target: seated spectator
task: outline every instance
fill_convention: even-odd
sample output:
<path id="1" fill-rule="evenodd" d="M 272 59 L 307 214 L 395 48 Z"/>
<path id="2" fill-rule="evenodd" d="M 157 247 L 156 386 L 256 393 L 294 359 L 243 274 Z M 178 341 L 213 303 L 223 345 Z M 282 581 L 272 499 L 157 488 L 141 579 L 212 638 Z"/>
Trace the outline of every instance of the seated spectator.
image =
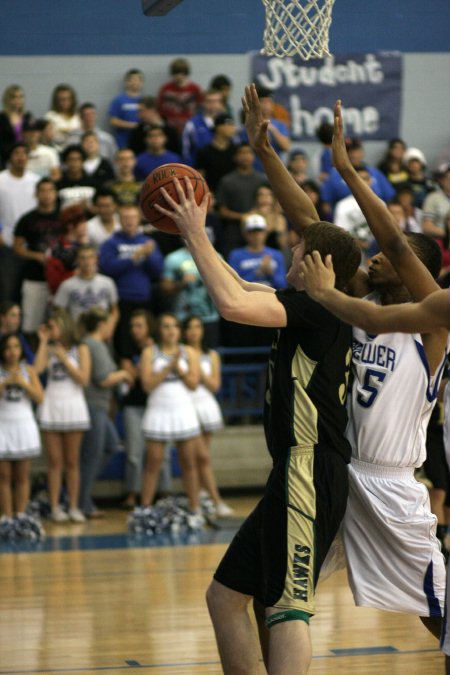
<path id="1" fill-rule="evenodd" d="M 59 148 L 55 142 L 56 130 L 54 123 L 50 120 L 43 118 L 41 120 L 42 126 L 40 139 L 42 144 L 53 149 L 57 152 L 59 157 Z"/>
<path id="2" fill-rule="evenodd" d="M 406 149 L 406 145 L 402 139 L 398 138 L 394 138 L 389 141 L 387 150 L 385 155 L 378 165 L 378 167 L 383 173 L 394 187 L 400 184 L 405 183 L 408 179 L 408 173 L 405 168 L 403 160 Z"/>
<path id="3" fill-rule="evenodd" d="M 219 345 L 219 316 L 214 304 L 202 280 L 191 254 L 186 247 L 182 246 L 165 257 L 161 283 L 161 290 L 169 298 L 171 309 L 179 321 L 183 321 L 190 315 L 196 315 L 203 321 L 205 333 L 205 347 L 214 348 Z"/>
<path id="4" fill-rule="evenodd" d="M 334 223 L 348 232 L 355 238 L 361 250 L 361 267 L 365 266 L 368 254 L 368 250 L 373 241 L 373 237 L 365 216 L 362 211 L 355 197 L 351 194 L 336 202 L 335 206 L 334 219 Z M 365 182 L 372 187 L 373 183 L 372 177 L 365 164 L 354 168 Z"/>
<path id="5" fill-rule="evenodd" d="M 268 131 L 269 140 L 276 153 L 282 157 L 290 150 L 291 146 L 290 132 L 288 126 L 282 121 L 273 116 L 274 106 L 273 94 L 270 90 L 262 88 L 258 88 L 258 94 L 261 108 L 261 112 L 265 120 L 270 120 Z M 255 158 L 254 166 L 256 170 L 263 172 L 263 165 L 259 159 Z M 241 131 L 241 138 L 245 143 L 248 139 L 247 134 L 244 127 Z"/>
<path id="6" fill-rule="evenodd" d="M 80 129 L 73 131 L 68 140 L 68 144 L 80 144 L 84 133 L 89 132 L 94 132 L 98 139 L 100 148 L 99 151 L 101 156 L 112 163 L 114 159 L 117 149 L 117 145 L 112 135 L 97 126 L 97 112 L 96 107 L 93 103 L 87 102 L 79 106 L 79 114 L 81 125 Z"/>
<path id="7" fill-rule="evenodd" d="M 106 182 L 115 179 L 114 170 L 109 160 L 101 156 L 100 151 L 100 144 L 96 133 L 92 131 L 88 131 L 83 134 L 81 144 L 87 158 L 83 161 L 83 168 L 87 175 L 101 187 Z"/>
<path id="8" fill-rule="evenodd" d="M 223 74 L 220 74 L 213 77 L 210 82 L 208 89 L 211 90 L 219 91 L 222 97 L 222 103 L 224 112 L 229 118 L 234 119 L 234 113 L 232 107 L 230 103 L 230 97 L 232 86 L 232 82 L 229 77 Z"/>
<path id="9" fill-rule="evenodd" d="M 42 178 L 49 178 L 53 180 L 57 180 L 61 177 L 60 170 L 60 162 L 58 153 L 55 149 L 40 142 L 41 134 L 43 128 L 46 123 L 42 120 L 29 120 L 24 123 L 23 128 L 23 136 L 28 152 L 28 169 L 37 175 Z"/>
<path id="10" fill-rule="evenodd" d="M 99 261 L 101 271 L 113 279 L 118 290 L 120 319 L 115 335 L 115 346 L 119 356 L 123 353 L 129 338 L 129 323 L 132 312 L 136 309 L 149 309 L 152 299 L 153 285 L 158 281 L 163 267 L 163 258 L 155 241 L 142 233 L 140 229 L 140 209 L 134 205 L 124 205 L 119 210 L 121 229 L 106 240 L 100 248 Z"/>
<path id="11" fill-rule="evenodd" d="M 62 283 L 59 287 L 53 301 L 54 306 L 67 309 L 75 322 L 81 314 L 93 308 L 102 308 L 111 315 L 111 320 L 115 325 L 119 317 L 118 310 L 118 296 L 116 286 L 111 278 L 97 272 L 97 265 L 98 261 L 96 249 L 87 243 L 78 247 L 76 254 L 76 261 L 77 273 Z"/>
<path id="12" fill-rule="evenodd" d="M 15 254 L 12 247 L 14 228 L 20 217 L 36 207 L 36 186 L 40 177 L 27 169 L 28 159 L 28 152 L 24 143 L 16 143 L 10 150 L 8 168 L 0 172 L 0 220 L 1 236 L 0 257 L 0 300 L 19 300 L 21 261 Z"/>
<path id="13" fill-rule="evenodd" d="M 16 225 L 14 232 L 14 253 L 25 261 L 22 274 L 22 301 L 23 329 L 26 334 L 36 334 L 38 328 L 46 319 L 50 297 L 49 289 L 45 277 L 45 268 L 51 252 L 62 233 L 62 226 L 59 220 L 56 186 L 49 178 L 42 178 L 36 186 L 37 205 L 35 209 L 23 215 Z"/>
<path id="14" fill-rule="evenodd" d="M 436 190 L 427 195 L 423 204 L 423 232 L 439 240 L 444 238 L 446 218 L 450 211 L 450 164 L 442 164 L 439 168 L 436 174 L 436 178 L 438 186 Z"/>
<path id="15" fill-rule="evenodd" d="M 430 180 L 426 174 L 426 170 L 427 164 L 425 156 L 422 151 L 416 148 L 408 148 L 404 154 L 403 160 L 408 173 L 407 184 L 413 190 L 414 198 L 414 207 L 423 208 L 424 201 L 427 195 L 435 189 L 435 184 Z"/>
<path id="16" fill-rule="evenodd" d="M 202 97 L 202 90 L 200 86 L 189 79 L 190 71 L 190 66 L 187 60 L 183 58 L 177 58 L 169 64 L 170 80 L 161 86 L 158 95 L 158 110 L 162 117 L 175 128 L 180 136 L 187 121 L 195 114 L 201 105 Z"/>
<path id="17" fill-rule="evenodd" d="M 114 331 L 115 319 L 105 309 L 94 307 L 82 315 L 82 323 L 86 332 L 83 342 L 89 349 L 91 364 L 90 380 L 85 391 L 86 400 L 91 421 L 91 427 L 84 435 L 81 447 L 80 460 L 80 487 L 79 508 L 87 518 L 99 518 L 104 517 L 105 513 L 98 510 L 92 499 L 92 493 L 95 480 L 99 474 L 105 461 L 106 454 L 118 451 L 119 438 L 114 425 L 108 414 L 111 404 L 112 392 L 115 387 L 122 383 L 133 384 L 133 378 L 126 370 L 118 369 L 110 354 L 110 350 L 107 344 L 111 338 Z"/>
<path id="18" fill-rule="evenodd" d="M 144 84 L 144 74 L 138 69 L 131 69 L 125 74 L 124 81 L 124 91 L 113 99 L 109 107 L 110 123 L 114 131 L 117 144 L 120 149 L 128 146 L 129 139 L 131 130 L 137 127 L 139 122 L 138 113 L 138 105 L 141 98 Z"/>
<path id="19" fill-rule="evenodd" d="M 117 151 L 115 159 L 116 178 L 105 185 L 108 188 L 115 194 L 119 204 L 133 204 L 137 203 L 143 182 L 135 180 L 134 170 L 136 163 L 136 159 L 132 150 L 125 148 Z"/>
<path id="20" fill-rule="evenodd" d="M 86 153 L 80 145 L 68 145 L 62 154 L 63 167 L 62 178 L 56 184 L 61 204 L 61 208 L 65 208 L 74 204 L 81 203 L 85 204 L 88 209 L 92 206 L 92 201 L 98 185 L 97 181 L 88 175 L 84 169 L 84 162 L 86 159 Z"/>
<path id="21" fill-rule="evenodd" d="M 5 165 L 9 157 L 11 148 L 17 143 L 23 141 L 23 137 L 22 133 L 24 125 L 33 119 L 33 115 L 29 112 L 25 112 L 25 95 L 22 87 L 16 84 L 11 84 L 3 90 L 2 103 L 3 108 L 0 114 L 0 166 Z"/>
<path id="22" fill-rule="evenodd" d="M 59 84 L 54 89 L 52 94 L 50 110 L 45 114 L 45 118 L 53 122 L 55 129 L 54 141 L 60 151 L 67 145 L 70 134 L 81 127 L 81 122 L 77 110 L 77 98 L 75 90 L 69 84 Z"/>
<path id="23" fill-rule="evenodd" d="M 77 264 L 77 255 L 79 247 L 88 243 L 86 212 L 81 204 L 75 204 L 62 210 L 59 215 L 59 219 L 63 233 L 57 242 L 51 250 L 50 255 L 46 260 L 45 273 L 46 280 L 51 293 L 55 294 L 62 282 L 69 278 L 74 274 Z"/>
<path id="24" fill-rule="evenodd" d="M 346 141 L 347 150 L 350 161 L 354 167 L 365 165 L 372 179 L 371 185 L 374 192 L 384 201 L 388 201 L 394 198 L 395 194 L 395 190 L 389 182 L 384 174 L 378 169 L 365 163 L 364 160 L 364 149 L 361 141 L 355 138 L 348 138 Z M 327 221 L 333 218 L 334 209 L 338 201 L 350 195 L 350 190 L 338 171 L 333 166 L 328 178 L 323 184 L 321 188 L 321 195 L 323 202 L 323 209 Z"/>
<path id="25" fill-rule="evenodd" d="M 204 93 L 202 103 L 201 110 L 187 121 L 183 130 L 182 137 L 182 154 L 184 162 L 191 165 L 195 164 L 198 152 L 202 148 L 211 143 L 215 132 L 214 120 L 219 114 L 223 113 L 223 102 L 221 93 L 213 90 Z"/>
<path id="26" fill-rule="evenodd" d="M 292 176 L 297 184 L 301 185 L 309 179 L 307 171 L 308 169 L 308 157 L 306 152 L 300 149 L 296 149 L 291 152 L 288 160 L 287 167 Z"/>
<path id="27" fill-rule="evenodd" d="M 265 175 L 254 170 L 254 153 L 249 144 L 243 143 L 236 148 L 234 159 L 236 168 L 221 179 L 219 183 L 215 194 L 218 212 L 223 222 L 222 231 L 219 239 L 216 243 L 216 248 L 226 257 L 231 249 L 242 245 L 243 241 L 241 229 L 242 218 L 251 211 L 254 205 L 257 191 L 260 186 L 267 183 Z"/>
<path id="28" fill-rule="evenodd" d="M 181 162 L 181 157 L 175 153 L 168 151 L 166 147 L 167 138 L 163 130 L 158 126 L 149 128 L 146 135 L 146 142 L 147 150 L 137 157 L 134 172 L 136 180 L 140 181 L 144 181 L 148 175 L 155 169 L 164 164 L 171 163 L 177 163 Z"/>
<path id="29" fill-rule="evenodd" d="M 322 183 L 328 178 L 333 167 L 331 146 L 333 133 L 333 125 L 328 122 L 323 121 L 316 130 L 316 136 L 322 145 L 323 146 L 318 156 L 315 157 L 313 163 L 313 175 L 318 177 L 319 182 Z"/>
<path id="30" fill-rule="evenodd" d="M 307 180 L 302 184 L 302 188 L 311 200 L 318 213 L 321 220 L 326 220 L 321 195 L 321 190 L 319 186 L 315 181 L 311 180 Z"/>
<path id="31" fill-rule="evenodd" d="M 235 169 L 235 165 L 234 158 L 236 149 L 236 145 L 233 141 L 236 133 L 236 126 L 233 120 L 225 113 L 221 113 L 214 119 L 214 131 L 212 141 L 200 149 L 197 154 L 197 158 L 194 165 L 204 176 L 211 192 L 215 192 L 219 183 L 221 178 Z"/>
<path id="32" fill-rule="evenodd" d="M 122 505 L 125 509 L 131 509 L 137 506 L 141 489 L 143 461 L 145 454 L 145 439 L 142 429 L 142 422 L 145 410 L 147 398 L 147 393 L 143 390 L 139 372 L 139 365 L 142 353 L 145 348 L 153 344 L 153 318 L 149 312 L 143 309 L 133 310 L 130 318 L 129 335 L 125 350 L 120 360 L 120 368 L 129 372 L 133 379 L 133 383 L 130 390 L 122 401 L 123 411 L 124 441 L 126 456 L 125 479 L 125 489 L 126 495 Z"/>
<path id="33" fill-rule="evenodd" d="M 104 188 L 97 191 L 94 197 L 93 205 L 97 215 L 87 221 L 87 233 L 89 242 L 97 248 L 108 238 L 121 228 L 120 220 L 117 210 L 117 198 L 113 191 Z"/>
<path id="34" fill-rule="evenodd" d="M 266 244 L 269 246 L 278 250 L 283 250 L 288 246 L 287 237 L 287 221 L 285 217 L 281 212 L 281 208 L 276 198 L 272 189 L 269 185 L 263 185 L 258 188 L 252 213 L 258 214 L 264 217 L 267 227 L 267 235 Z"/>
<path id="35" fill-rule="evenodd" d="M 128 146 L 134 153 L 137 156 L 146 150 L 146 134 L 149 128 L 156 126 L 162 128 L 167 138 L 167 149 L 181 155 L 181 141 L 177 130 L 162 117 L 158 111 L 156 98 L 151 96 L 145 96 L 139 101 L 138 110 L 139 122 L 137 126 L 131 131 L 129 139 Z"/>
<path id="36" fill-rule="evenodd" d="M 403 208 L 403 220 L 401 226 L 404 232 L 410 232 L 423 233 L 423 228 L 422 224 L 423 218 L 423 211 L 414 205 L 414 194 L 412 189 L 408 184 L 397 187 L 397 196 L 393 201 L 398 203 Z"/>
<path id="37" fill-rule="evenodd" d="M 0 304 L 0 337 L 10 334 L 13 334 L 17 336 L 22 347 L 25 359 L 28 364 L 33 364 L 35 356 L 31 347 L 21 329 L 21 313 L 20 306 L 12 301 L 2 301 Z"/>

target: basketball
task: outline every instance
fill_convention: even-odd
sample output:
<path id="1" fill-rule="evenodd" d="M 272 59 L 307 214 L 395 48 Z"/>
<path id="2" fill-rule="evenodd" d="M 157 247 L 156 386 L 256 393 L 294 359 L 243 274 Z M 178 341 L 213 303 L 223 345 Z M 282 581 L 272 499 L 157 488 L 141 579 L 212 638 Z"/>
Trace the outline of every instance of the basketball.
<path id="1" fill-rule="evenodd" d="M 201 203 L 204 197 L 209 191 L 207 184 L 204 178 L 198 171 L 187 165 L 179 163 L 169 163 L 161 166 L 151 172 L 147 177 L 142 188 L 139 201 L 142 212 L 148 221 L 156 228 L 167 233 L 175 234 L 179 234 L 178 228 L 174 221 L 154 208 L 155 204 L 158 204 L 164 208 L 170 208 L 161 193 L 159 188 L 164 187 L 170 196 L 178 203 L 178 196 L 173 181 L 174 177 L 178 178 L 183 189 L 185 192 L 184 176 L 190 178 L 193 187 L 195 199 L 198 205 Z"/>

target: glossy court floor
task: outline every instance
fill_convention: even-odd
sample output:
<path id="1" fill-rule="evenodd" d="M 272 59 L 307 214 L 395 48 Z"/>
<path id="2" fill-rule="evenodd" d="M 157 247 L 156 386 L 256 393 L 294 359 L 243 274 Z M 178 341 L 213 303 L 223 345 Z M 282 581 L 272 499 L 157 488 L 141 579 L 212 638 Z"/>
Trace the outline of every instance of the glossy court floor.
<path id="1" fill-rule="evenodd" d="M 126 536 L 126 513 L 112 509 L 105 520 L 79 525 L 46 526 L 48 537 L 44 544 L 23 549 L 0 547 L 0 674 L 49 673 L 77 674 L 149 672 L 153 675 L 173 675 L 220 674 L 221 670 L 213 633 L 204 603 L 204 593 L 212 574 L 234 530 L 210 530 L 173 541 L 169 538 L 136 540 Z M 317 674 L 437 675 L 444 672 L 443 658 L 436 643 L 415 617 L 354 607 L 344 573 L 338 573 L 322 584 L 317 593 L 317 615 L 311 623 L 314 655 L 310 672 Z M 253 505 L 254 498 L 229 500 L 239 515 L 245 515 Z"/>

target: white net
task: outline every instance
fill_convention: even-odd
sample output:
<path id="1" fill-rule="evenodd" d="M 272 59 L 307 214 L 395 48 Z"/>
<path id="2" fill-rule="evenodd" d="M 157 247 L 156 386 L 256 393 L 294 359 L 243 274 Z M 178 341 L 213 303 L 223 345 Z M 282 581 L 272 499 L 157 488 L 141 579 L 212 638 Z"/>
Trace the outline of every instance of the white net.
<path id="1" fill-rule="evenodd" d="M 282 57 L 298 54 L 305 60 L 312 58 L 319 58 L 329 55 L 328 45 L 329 31 L 334 0 L 262 0 L 266 10 L 266 19 L 264 35 L 264 46 L 262 53 L 267 55 Z"/>

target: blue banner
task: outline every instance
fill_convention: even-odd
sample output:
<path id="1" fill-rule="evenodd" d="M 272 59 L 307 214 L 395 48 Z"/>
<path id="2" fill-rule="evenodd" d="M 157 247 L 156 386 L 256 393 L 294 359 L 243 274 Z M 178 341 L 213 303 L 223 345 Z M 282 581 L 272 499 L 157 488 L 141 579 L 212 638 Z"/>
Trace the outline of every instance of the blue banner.
<path id="1" fill-rule="evenodd" d="M 291 115 L 291 136 L 294 141 L 316 140 L 315 131 L 322 121 L 333 123 L 333 107 L 337 98 L 342 99 L 347 136 L 355 136 L 364 140 L 386 140 L 399 135 L 403 68 L 401 53 L 372 53 L 368 54 L 336 55 L 323 59 L 317 59 L 306 62 L 297 56 L 284 58 L 270 57 L 255 52 L 252 57 L 252 80 L 256 85 L 270 90 L 276 102 L 285 106 Z"/>

